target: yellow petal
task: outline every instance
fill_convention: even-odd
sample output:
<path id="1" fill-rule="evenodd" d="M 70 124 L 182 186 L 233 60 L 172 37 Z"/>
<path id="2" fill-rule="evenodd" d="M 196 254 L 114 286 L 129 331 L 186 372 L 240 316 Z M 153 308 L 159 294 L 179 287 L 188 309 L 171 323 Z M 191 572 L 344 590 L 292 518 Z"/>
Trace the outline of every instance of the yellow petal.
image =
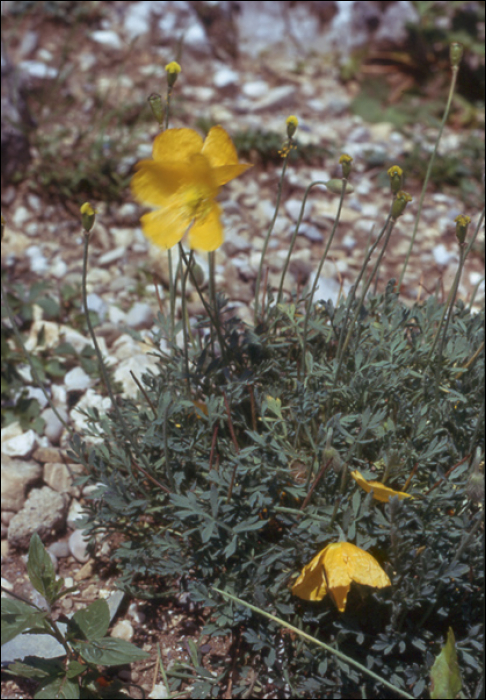
<path id="1" fill-rule="evenodd" d="M 131 187 L 134 197 L 140 202 L 154 206 L 166 206 L 168 199 L 182 186 L 191 180 L 192 176 L 192 170 L 189 164 L 179 163 L 174 163 L 163 165 L 161 163 L 149 160 L 143 160 L 137 164 L 137 171 L 131 181 Z"/>
<path id="2" fill-rule="evenodd" d="M 345 610 L 346 602 L 352 579 L 349 573 L 343 554 L 342 543 L 335 543 L 327 546 L 323 560 L 325 572 L 330 593 L 339 611 L 342 612 Z"/>
<path id="3" fill-rule="evenodd" d="M 221 214 L 221 207 L 215 202 L 213 202 L 209 211 L 204 217 L 197 218 L 189 231 L 189 247 L 206 251 L 213 251 L 222 245 L 224 239 L 223 230 L 220 218 Z"/>
<path id="4" fill-rule="evenodd" d="M 322 562 L 323 554 L 327 548 L 324 548 L 317 556 L 312 559 L 310 563 L 303 568 L 302 572 L 296 581 L 292 588 L 292 593 L 303 600 L 314 601 L 322 600 L 327 591 L 326 579 Z"/>
<path id="5" fill-rule="evenodd" d="M 252 164 L 240 163 L 241 164 L 227 165 L 217 167 L 212 170 L 212 174 L 217 188 L 222 186 L 231 180 L 237 177 L 251 167 L 253 167 Z"/>
<path id="6" fill-rule="evenodd" d="M 161 162 L 175 161 L 188 161 L 191 156 L 201 152 L 203 145 L 203 140 L 197 132 L 191 129 L 183 128 L 178 129 L 168 129 L 162 132 L 155 138 L 153 146 L 153 156 L 154 160 Z"/>
<path id="7" fill-rule="evenodd" d="M 401 500 L 405 498 L 414 498 L 408 493 L 396 491 L 377 481 L 372 481 L 368 482 L 361 474 L 358 470 L 350 473 L 358 484 L 368 493 L 372 490 L 374 498 L 383 502 L 388 502 L 391 497 L 396 496 Z"/>
<path id="8" fill-rule="evenodd" d="M 391 585 L 391 581 L 380 565 L 372 555 L 353 544 L 342 542 L 341 547 L 342 557 L 343 563 L 347 569 L 350 579 L 358 583 L 378 588 L 386 587 Z"/>
<path id="9" fill-rule="evenodd" d="M 145 214 L 141 218 L 141 224 L 145 235 L 155 244 L 164 249 L 168 249 L 172 247 L 181 240 L 190 223 L 186 216 L 184 216 L 183 210 L 168 207 Z"/>
<path id="10" fill-rule="evenodd" d="M 225 165 L 238 164 L 238 155 L 230 137 L 224 129 L 220 126 L 215 126 L 210 129 L 202 147 L 202 152 L 208 159 L 212 168 Z"/>

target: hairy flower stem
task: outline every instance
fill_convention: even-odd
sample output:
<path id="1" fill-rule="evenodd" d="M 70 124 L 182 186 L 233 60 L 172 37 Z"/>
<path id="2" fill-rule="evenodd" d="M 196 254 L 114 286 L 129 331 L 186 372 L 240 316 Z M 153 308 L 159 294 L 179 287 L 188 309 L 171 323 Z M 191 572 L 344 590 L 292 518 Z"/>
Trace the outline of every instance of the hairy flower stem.
<path id="1" fill-rule="evenodd" d="M 473 235 L 468 245 L 463 244 L 459 244 L 460 258 L 458 269 L 441 316 L 437 330 L 434 337 L 433 343 L 427 357 L 427 363 L 429 363 L 441 333 L 442 325 L 447 312 L 448 314 L 444 331 L 442 334 L 441 344 L 438 355 L 437 361 L 440 365 L 440 360 L 449 322 L 451 317 L 456 295 L 466 258 L 470 251 L 476 239 L 484 218 L 485 211 L 484 207 Z"/>
<path id="2" fill-rule="evenodd" d="M 228 598 L 241 605 L 276 623 L 285 629 L 289 629 L 296 635 L 318 646 L 330 654 L 342 659 L 346 663 L 359 669 L 363 674 L 367 675 L 376 680 L 401 697 L 414 700 L 413 696 L 392 684 L 355 660 L 351 657 L 347 656 L 333 647 L 328 645 L 307 633 L 292 625 L 288 622 L 244 601 L 229 593 L 213 586 L 213 590 L 221 594 L 224 598 Z"/>
<path id="3" fill-rule="evenodd" d="M 370 275 L 364 286 L 363 291 L 358 306 L 351 322 L 350 326 L 339 355 L 337 357 L 338 362 L 333 385 L 334 388 L 337 383 L 342 365 L 344 356 L 350 341 L 357 320 L 361 312 L 368 290 L 375 275 L 378 269 L 384 254 L 396 221 L 395 219 L 391 219 L 391 213 L 387 219 L 384 227 L 375 244 L 370 250 L 366 261 L 362 269 L 366 266 L 380 238 L 385 234 L 385 238 L 383 245 L 376 262 Z"/>
<path id="4" fill-rule="evenodd" d="M 311 189 L 318 185 L 324 186 L 327 184 L 323 181 L 314 181 L 306 189 L 302 202 L 301 208 L 294 232 L 291 239 L 287 256 L 282 272 L 277 298 L 277 304 L 282 301 L 284 280 L 289 264 L 300 226 L 304 213 L 306 201 Z"/>
<path id="5" fill-rule="evenodd" d="M 436 359 L 434 357 L 435 379 L 435 398 L 438 402 L 440 378 L 440 370 L 443 350 L 447 336 L 447 333 L 455 303 L 457 293 L 465 262 L 466 258 L 465 244 L 459 245 L 460 256 L 459 265 L 455 277 L 454 282 L 449 294 L 435 337 L 434 341 L 427 357 L 427 363 L 431 358 L 439 337 L 441 337 Z M 441 335 L 441 329 L 446 311 L 447 315 Z"/>
<path id="6" fill-rule="evenodd" d="M 336 216 L 333 227 L 318 267 L 316 273 L 314 281 L 307 303 L 304 320 L 303 343 L 303 375 L 305 380 L 307 367 L 306 356 L 307 343 L 308 323 L 311 313 L 314 295 L 318 285 L 321 271 L 336 232 L 339 221 L 347 185 L 348 182 L 346 178 L 342 178 L 342 188 Z"/>
<path id="7" fill-rule="evenodd" d="M 171 249 L 167 249 L 168 259 L 169 285 L 170 320 L 170 336 L 169 340 L 172 347 L 171 353 L 174 351 L 173 345 L 174 341 L 175 323 L 175 305 L 176 291 L 174 282 L 173 267 L 172 253 Z"/>
<path id="8" fill-rule="evenodd" d="M 183 342 L 183 351 L 186 380 L 186 387 L 188 398 L 190 398 L 190 386 L 189 363 L 188 355 L 189 351 L 188 346 L 188 328 L 189 320 L 187 312 L 186 289 L 187 278 L 189 273 L 190 268 L 193 263 L 193 251 L 191 250 L 189 257 L 188 264 L 185 270 L 181 276 L 181 293 Z M 181 242 L 179 243 L 180 251 L 182 248 Z"/>
<path id="9" fill-rule="evenodd" d="M 403 268 L 398 283 L 398 291 L 400 291 L 413 247 L 418 227 L 420 221 L 424 198 L 428 185 L 438 148 L 440 142 L 444 127 L 448 117 L 455 88 L 459 66 L 452 66 L 452 75 L 448 98 L 445 110 L 439 129 L 438 135 L 429 162 L 419 201 L 417 213 L 415 220 L 410 243 L 406 256 Z"/>
<path id="10" fill-rule="evenodd" d="M 214 311 L 215 316 L 219 319 L 217 304 L 215 282 L 215 256 L 214 252 L 208 252 L 208 262 L 209 272 L 208 287 L 209 293 L 210 305 Z M 210 329 L 211 346 L 214 356 L 214 331 L 212 323 Z"/>
<path id="11" fill-rule="evenodd" d="M 1 281 L 1 293 L 2 301 L 5 307 L 16 339 L 24 354 L 24 355 L 30 366 L 32 374 L 37 385 L 43 393 L 49 405 L 58 419 L 66 430 L 74 437 L 75 431 L 68 425 L 59 412 L 53 402 L 40 378 L 30 354 L 26 348 L 16 323 L 15 318 L 9 303 L 7 293 L 3 285 L 3 281 Z"/>
<path id="12" fill-rule="evenodd" d="M 271 222 L 265 238 L 262 250 L 261 258 L 256 280 L 255 295 L 254 320 L 254 324 L 256 327 L 258 321 L 259 303 L 259 295 L 264 259 L 271 234 L 273 230 L 280 206 L 284 178 L 288 162 L 288 158 L 289 152 L 287 152 L 285 156 L 281 174 L 278 186 L 276 203 L 274 215 Z"/>
<path id="13" fill-rule="evenodd" d="M 214 315 L 210 307 L 204 298 L 202 292 L 193 272 L 192 267 L 189 262 L 182 245 L 180 245 L 180 252 L 185 264 L 199 297 L 212 324 L 216 331 L 221 352 L 223 359 L 226 355 L 226 347 L 222 333 L 219 318 L 219 314 Z"/>
<path id="14" fill-rule="evenodd" d="M 88 253 L 90 235 L 83 231 L 84 239 L 83 264 L 82 275 L 82 294 L 84 310 L 88 328 L 98 360 L 100 370 L 102 377 L 120 426 L 121 427 L 126 439 L 141 462 L 145 464 L 144 459 L 132 437 L 125 421 L 120 411 L 112 390 L 111 384 L 97 339 L 90 318 L 87 300 L 87 286 L 86 288 Z M 130 461 L 130 474 L 133 480 L 134 476 Z"/>
<path id="15" fill-rule="evenodd" d="M 176 289 L 174 281 L 172 253 L 170 247 L 167 251 L 168 259 L 169 285 L 170 321 L 170 338 L 171 352 L 174 353 L 175 315 L 175 309 Z M 168 130 L 170 111 L 170 103 L 172 88 L 168 86 L 166 99 L 165 120 L 165 130 Z"/>

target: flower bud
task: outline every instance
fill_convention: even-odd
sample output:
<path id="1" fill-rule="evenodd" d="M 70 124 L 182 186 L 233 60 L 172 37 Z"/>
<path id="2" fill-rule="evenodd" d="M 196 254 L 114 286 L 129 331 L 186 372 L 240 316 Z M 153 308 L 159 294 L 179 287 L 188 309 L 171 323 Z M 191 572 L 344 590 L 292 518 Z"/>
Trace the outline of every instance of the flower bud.
<path id="1" fill-rule="evenodd" d="M 471 220 L 469 216 L 464 215 L 460 215 L 455 218 L 456 226 L 456 238 L 461 246 L 464 242 L 466 237 L 467 231 L 468 226 Z"/>
<path id="2" fill-rule="evenodd" d="M 204 284 L 205 280 L 205 276 L 203 268 L 197 262 L 192 262 L 191 269 L 194 280 L 198 287 L 200 287 Z"/>
<path id="3" fill-rule="evenodd" d="M 177 80 L 178 75 L 181 71 L 181 66 L 177 62 L 173 61 L 165 66 L 165 69 L 167 74 L 167 78 L 169 90 L 174 86 Z"/>
<path id="4" fill-rule="evenodd" d="M 450 57 L 451 67 L 458 67 L 462 59 L 464 48 L 462 44 L 457 42 L 452 42 L 450 46 Z"/>
<path id="5" fill-rule="evenodd" d="M 325 448 L 323 452 L 323 457 L 322 462 L 324 465 L 330 462 L 330 467 L 338 474 L 341 470 L 343 462 L 337 450 L 331 447 L 329 448 Z"/>
<path id="6" fill-rule="evenodd" d="M 400 190 L 402 185 L 403 177 L 403 171 L 399 166 L 395 165 L 388 169 L 387 173 L 390 178 L 391 189 L 392 193 L 396 195 Z"/>
<path id="7" fill-rule="evenodd" d="M 339 158 L 339 162 L 342 167 L 343 177 L 347 179 L 348 178 L 352 168 L 351 163 L 352 165 L 353 158 L 347 154 L 343 153 Z"/>
<path id="8" fill-rule="evenodd" d="M 341 195 L 342 191 L 343 180 L 336 178 L 330 180 L 325 183 L 326 188 L 333 194 Z M 346 182 L 345 194 L 349 194 L 354 192 L 354 188 L 350 183 Z"/>
<path id="9" fill-rule="evenodd" d="M 82 216 L 82 225 L 87 234 L 89 233 L 95 221 L 95 216 L 96 212 L 88 202 L 85 202 L 80 208 L 80 212 Z"/>
<path id="10" fill-rule="evenodd" d="M 287 134 L 290 140 L 293 137 L 297 129 L 298 125 L 298 120 L 296 116 L 292 115 L 290 115 L 286 120 L 287 130 Z"/>
<path id="11" fill-rule="evenodd" d="M 396 195 L 396 197 L 393 202 L 391 212 L 391 218 L 394 220 L 398 219 L 398 217 L 402 215 L 408 203 L 412 201 L 412 197 L 407 193 L 403 191 L 399 191 Z"/>
<path id="12" fill-rule="evenodd" d="M 153 114 L 160 127 L 163 122 L 164 110 L 162 104 L 162 99 L 160 94 L 156 93 L 152 93 L 148 98 L 148 101 Z"/>
<path id="13" fill-rule="evenodd" d="M 468 498 L 472 501 L 476 503 L 480 503 L 483 501 L 485 492 L 484 474 L 479 471 L 472 473 L 467 483 L 466 488 L 466 494 Z"/>

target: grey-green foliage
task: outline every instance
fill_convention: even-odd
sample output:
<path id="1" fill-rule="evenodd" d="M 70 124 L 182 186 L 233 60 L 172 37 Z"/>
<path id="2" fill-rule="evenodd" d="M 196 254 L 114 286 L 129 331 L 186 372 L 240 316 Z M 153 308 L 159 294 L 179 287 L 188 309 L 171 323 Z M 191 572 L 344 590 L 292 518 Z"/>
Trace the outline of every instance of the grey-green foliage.
<path id="1" fill-rule="evenodd" d="M 473 315 L 460 302 L 454 309 L 439 367 L 427 357 L 443 308 L 434 297 L 407 309 L 389 286 L 384 294 L 367 299 L 342 363 L 338 382 L 334 382 L 340 334 L 346 333 L 347 304 L 317 303 L 310 320 L 305 377 L 302 353 L 304 320 L 299 305 L 270 305 L 267 320 L 255 328 L 246 327 L 222 308 L 225 356 L 214 353 L 206 318 L 200 318 L 189 353 L 189 379 L 180 349 L 174 346 L 172 355 L 159 353 L 158 371 L 144 377 L 147 399 L 122 401 L 121 409 L 146 462 L 144 467 L 130 451 L 113 416 L 92 414 L 92 429 L 103 441 L 89 448 L 78 439 L 73 444 L 73 457 L 83 464 L 97 488 L 88 502 L 87 528 L 92 532 L 119 533 L 124 539 L 112 555 L 120 563 L 121 585 L 140 596 L 170 597 L 182 587 L 206 614 L 205 634 L 233 636 L 243 669 L 233 685 L 233 696 L 241 698 L 248 689 L 249 667 L 256 671 L 263 694 L 269 672 L 279 694 L 289 682 L 293 697 L 350 697 L 363 685 L 367 697 L 385 697 L 388 691 L 336 658 L 327 658 L 282 632 L 278 626 L 214 594 L 212 584 L 309 631 L 418 698 L 427 686 L 434 645 L 452 628 L 456 634 L 464 686 L 471 690 L 479 677 L 483 629 L 479 624 L 484 602 L 480 508 L 467 498 L 468 458 L 478 446 L 484 451 L 483 408 L 484 352 L 476 354 L 484 339 L 484 313 Z M 289 589 L 299 571 L 329 542 L 345 538 L 372 553 L 388 572 L 393 585 L 378 592 L 352 585 L 345 613 L 338 613 L 328 597 L 314 604 L 293 597 Z M 341 474 L 327 468 L 303 511 L 301 506 L 320 467 L 331 427 L 333 444 L 347 471 L 358 469 L 367 478 L 381 479 L 385 463 L 390 471 L 387 485 L 400 490 L 414 469 L 409 492 L 416 498 L 379 504 L 348 476 L 341 494 Z M 217 683 L 199 680 L 192 697 L 217 697 Z M 172 691 L 180 688 L 181 678 L 171 678 Z"/>

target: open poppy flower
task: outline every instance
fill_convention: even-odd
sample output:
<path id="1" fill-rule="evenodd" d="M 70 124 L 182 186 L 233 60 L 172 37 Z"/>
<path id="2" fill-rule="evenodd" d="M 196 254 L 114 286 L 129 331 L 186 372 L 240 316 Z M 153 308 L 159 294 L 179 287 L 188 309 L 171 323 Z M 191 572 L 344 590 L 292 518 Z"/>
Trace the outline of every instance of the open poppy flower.
<path id="1" fill-rule="evenodd" d="M 368 481 L 363 477 L 359 471 L 352 471 L 351 475 L 359 485 L 368 493 L 371 491 L 373 492 L 373 497 L 378 500 L 384 502 L 388 502 L 391 497 L 396 496 L 401 500 L 405 498 L 414 498 L 408 493 L 396 491 L 377 481 Z"/>
<path id="2" fill-rule="evenodd" d="M 132 193 L 137 200 L 154 208 L 152 212 L 146 214 L 141 217 L 142 228 L 146 236 L 160 247 L 168 249 L 180 241 L 191 224 L 189 232 L 189 247 L 212 252 L 223 243 L 223 228 L 221 222 L 221 208 L 215 201 L 219 188 L 248 169 L 252 164 L 239 163 L 236 150 L 229 136 L 221 126 L 211 128 L 205 140 L 194 130 L 185 128 L 165 130 L 154 139 L 153 158 L 141 161 L 136 165 L 137 171 L 131 181 Z"/>
<path id="3" fill-rule="evenodd" d="M 302 572 L 292 588 L 292 593 L 302 599 L 310 601 L 317 601 L 322 600 L 328 590 L 340 612 L 345 611 L 347 597 L 352 581 L 377 588 L 383 588 L 391 585 L 390 579 L 372 555 L 353 544 L 345 542 L 339 542 L 328 545 L 303 568 Z"/>

